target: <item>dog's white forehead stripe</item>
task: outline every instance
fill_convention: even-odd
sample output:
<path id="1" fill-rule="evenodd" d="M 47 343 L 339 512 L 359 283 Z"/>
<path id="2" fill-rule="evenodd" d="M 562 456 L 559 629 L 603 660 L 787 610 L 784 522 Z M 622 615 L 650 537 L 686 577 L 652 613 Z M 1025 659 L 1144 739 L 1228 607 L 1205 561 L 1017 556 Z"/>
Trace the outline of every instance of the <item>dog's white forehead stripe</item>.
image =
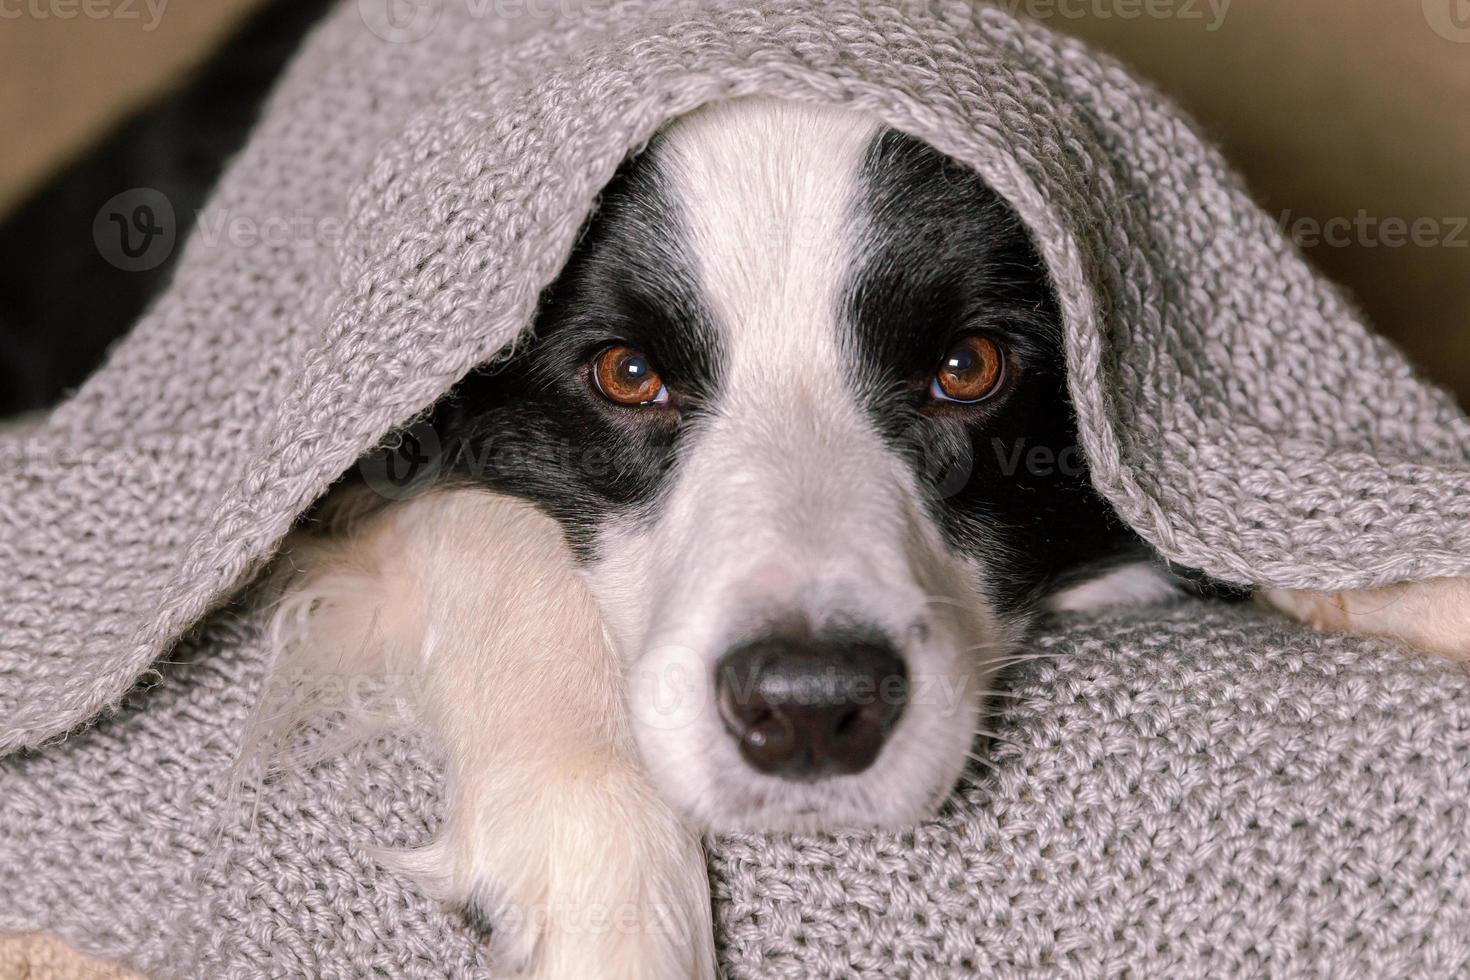
<path id="1" fill-rule="evenodd" d="M 900 518 L 903 500 L 891 473 L 897 462 L 881 440 L 852 380 L 852 345 L 844 340 L 843 293 L 862 259 L 859 203 L 866 152 L 880 134 L 879 123 L 851 111 L 766 100 L 744 100 L 712 106 L 675 123 L 660 147 L 660 167 L 683 225 L 694 275 L 721 342 L 719 378 L 708 416 L 692 434 L 663 517 L 668 527 L 681 526 L 697 537 L 708 564 L 686 588 L 717 588 L 726 617 L 767 597 L 803 595 L 808 616 L 829 610 L 849 579 L 862 578 L 871 588 L 898 575 L 903 566 Z M 688 609 L 702 601 L 683 593 L 673 597 Z M 856 569 L 883 566 L 864 575 Z"/>
<path id="2" fill-rule="evenodd" d="M 841 292 L 860 254 L 853 214 L 865 152 L 882 128 L 870 117 L 830 107 L 762 100 L 716 104 L 682 119 L 670 130 L 661 161 L 684 220 L 701 288 L 726 342 L 725 383 L 731 399 L 769 390 L 778 379 L 789 383 L 808 373 L 837 370 Z"/>

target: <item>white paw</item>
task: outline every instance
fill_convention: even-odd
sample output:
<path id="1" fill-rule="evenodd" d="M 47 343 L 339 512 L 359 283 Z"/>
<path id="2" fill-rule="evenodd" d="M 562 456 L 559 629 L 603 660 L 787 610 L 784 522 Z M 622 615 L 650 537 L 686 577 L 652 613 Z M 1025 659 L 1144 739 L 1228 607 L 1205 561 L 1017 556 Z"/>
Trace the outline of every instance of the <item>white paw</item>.
<path id="1" fill-rule="evenodd" d="M 712 980 L 715 976 L 712 925 L 706 863 L 701 842 L 646 785 L 642 777 L 615 764 L 550 783 L 525 779 L 512 789 L 502 777 L 478 806 L 464 800 L 453 806 L 439 839 L 427 848 L 384 855 L 386 861 L 419 883 L 430 894 L 459 909 L 487 931 L 489 966 L 493 976 L 548 980 Z"/>
<path id="2" fill-rule="evenodd" d="M 1320 630 L 1386 638 L 1457 659 L 1470 659 L 1470 579 L 1454 578 L 1399 584 L 1379 589 L 1328 593 L 1288 590 L 1260 590 L 1258 600 Z"/>
<path id="3" fill-rule="evenodd" d="M 1262 589 L 1257 591 L 1256 596 L 1258 603 L 1285 613 L 1293 618 L 1322 631 L 1345 631 L 1348 617 L 1345 607 L 1341 604 L 1336 593 L 1323 593 L 1293 590 Z"/>

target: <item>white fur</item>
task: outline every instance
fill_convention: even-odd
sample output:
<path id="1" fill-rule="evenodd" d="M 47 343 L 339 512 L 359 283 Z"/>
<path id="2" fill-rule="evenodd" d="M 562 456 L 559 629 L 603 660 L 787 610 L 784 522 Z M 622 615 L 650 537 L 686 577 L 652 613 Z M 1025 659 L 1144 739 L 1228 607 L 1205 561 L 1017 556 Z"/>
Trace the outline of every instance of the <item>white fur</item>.
<path id="1" fill-rule="evenodd" d="M 448 801 L 445 823 L 433 844 L 417 852 L 385 856 L 431 893 L 455 905 L 477 904 L 493 920 L 492 961 L 498 968 L 549 980 L 668 980 L 713 977 L 713 941 L 706 870 L 700 840 L 653 790 L 643 772 L 627 729 L 618 664 L 555 524 L 523 503 L 472 491 L 445 491 L 397 505 L 365 524 L 342 545 L 312 546 L 297 542 L 290 561 L 304 572 L 277 613 L 278 673 L 371 675 L 401 678 L 413 711 L 447 751 Z"/>
<path id="2" fill-rule="evenodd" d="M 865 149 L 880 130 L 877 121 L 847 110 L 765 100 L 716 104 L 678 120 L 667 132 L 657 152 L 688 234 L 701 292 L 712 312 L 724 356 L 718 401 L 685 440 L 680 462 L 654 522 L 610 523 L 599 533 L 590 581 L 631 669 L 630 696 L 634 731 L 653 778 L 669 799 L 702 826 L 718 829 L 818 829 L 858 825 L 903 826 L 931 813 L 959 777 L 978 726 L 986 683 L 1012 641 L 984 598 L 982 568 L 953 554 L 926 513 L 912 467 L 884 443 L 863 408 L 839 318 L 842 285 L 864 246 L 855 210 Z M 801 783 L 761 774 L 745 764 L 714 710 L 710 679 L 720 655 L 774 623 L 796 619 L 815 629 L 851 620 L 881 628 L 900 646 L 914 694 L 876 761 L 862 773 Z"/>
<path id="3" fill-rule="evenodd" d="M 1470 578 L 1446 578 L 1412 583 L 1403 583 L 1380 589 L 1325 594 L 1286 590 L 1265 590 L 1257 595 L 1260 601 L 1322 630 L 1388 638 L 1419 649 L 1470 662 Z"/>
<path id="4" fill-rule="evenodd" d="M 1118 568 L 1099 577 L 1062 591 L 1051 597 L 1045 605 L 1049 610 L 1057 612 L 1092 612 L 1112 607 L 1146 605 L 1162 602 L 1180 595 L 1178 585 L 1159 564 L 1148 562 L 1138 562 Z"/>

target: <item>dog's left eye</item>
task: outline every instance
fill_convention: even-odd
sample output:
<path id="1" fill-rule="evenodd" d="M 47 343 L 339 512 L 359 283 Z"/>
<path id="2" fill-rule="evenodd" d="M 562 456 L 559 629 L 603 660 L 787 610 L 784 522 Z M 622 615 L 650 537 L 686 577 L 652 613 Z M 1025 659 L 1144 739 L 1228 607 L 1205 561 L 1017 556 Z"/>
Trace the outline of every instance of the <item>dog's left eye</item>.
<path id="1" fill-rule="evenodd" d="M 980 402 L 989 397 L 999 388 L 1005 373 L 1005 361 L 1003 349 L 994 339 L 980 335 L 971 335 L 959 339 L 942 358 L 931 384 L 931 396 L 940 401 L 968 404 Z"/>
<path id="2" fill-rule="evenodd" d="M 592 366 L 592 376 L 595 387 L 602 396 L 616 404 L 627 406 L 666 404 L 669 397 L 667 388 L 647 357 L 641 352 L 623 345 L 615 345 L 604 350 L 595 360 Z"/>

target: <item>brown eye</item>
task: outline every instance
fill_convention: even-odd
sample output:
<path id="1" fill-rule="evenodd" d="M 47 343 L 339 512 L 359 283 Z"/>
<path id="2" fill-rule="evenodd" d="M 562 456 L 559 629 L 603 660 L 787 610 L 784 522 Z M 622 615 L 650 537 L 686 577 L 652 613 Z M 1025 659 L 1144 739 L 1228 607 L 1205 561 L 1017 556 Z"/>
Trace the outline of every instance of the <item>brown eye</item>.
<path id="1" fill-rule="evenodd" d="M 972 334 L 957 341 L 945 355 L 941 361 L 931 387 L 931 393 L 936 399 L 949 402 L 972 403 L 981 401 L 993 394 L 1002 380 L 1004 369 L 1004 356 L 999 344 L 987 337 Z"/>
<path id="2" fill-rule="evenodd" d="M 660 377 L 642 353 L 627 346 L 613 346 L 602 352 L 593 363 L 592 374 L 596 388 L 605 398 L 619 405 L 632 406 L 667 403 L 668 393 Z"/>

